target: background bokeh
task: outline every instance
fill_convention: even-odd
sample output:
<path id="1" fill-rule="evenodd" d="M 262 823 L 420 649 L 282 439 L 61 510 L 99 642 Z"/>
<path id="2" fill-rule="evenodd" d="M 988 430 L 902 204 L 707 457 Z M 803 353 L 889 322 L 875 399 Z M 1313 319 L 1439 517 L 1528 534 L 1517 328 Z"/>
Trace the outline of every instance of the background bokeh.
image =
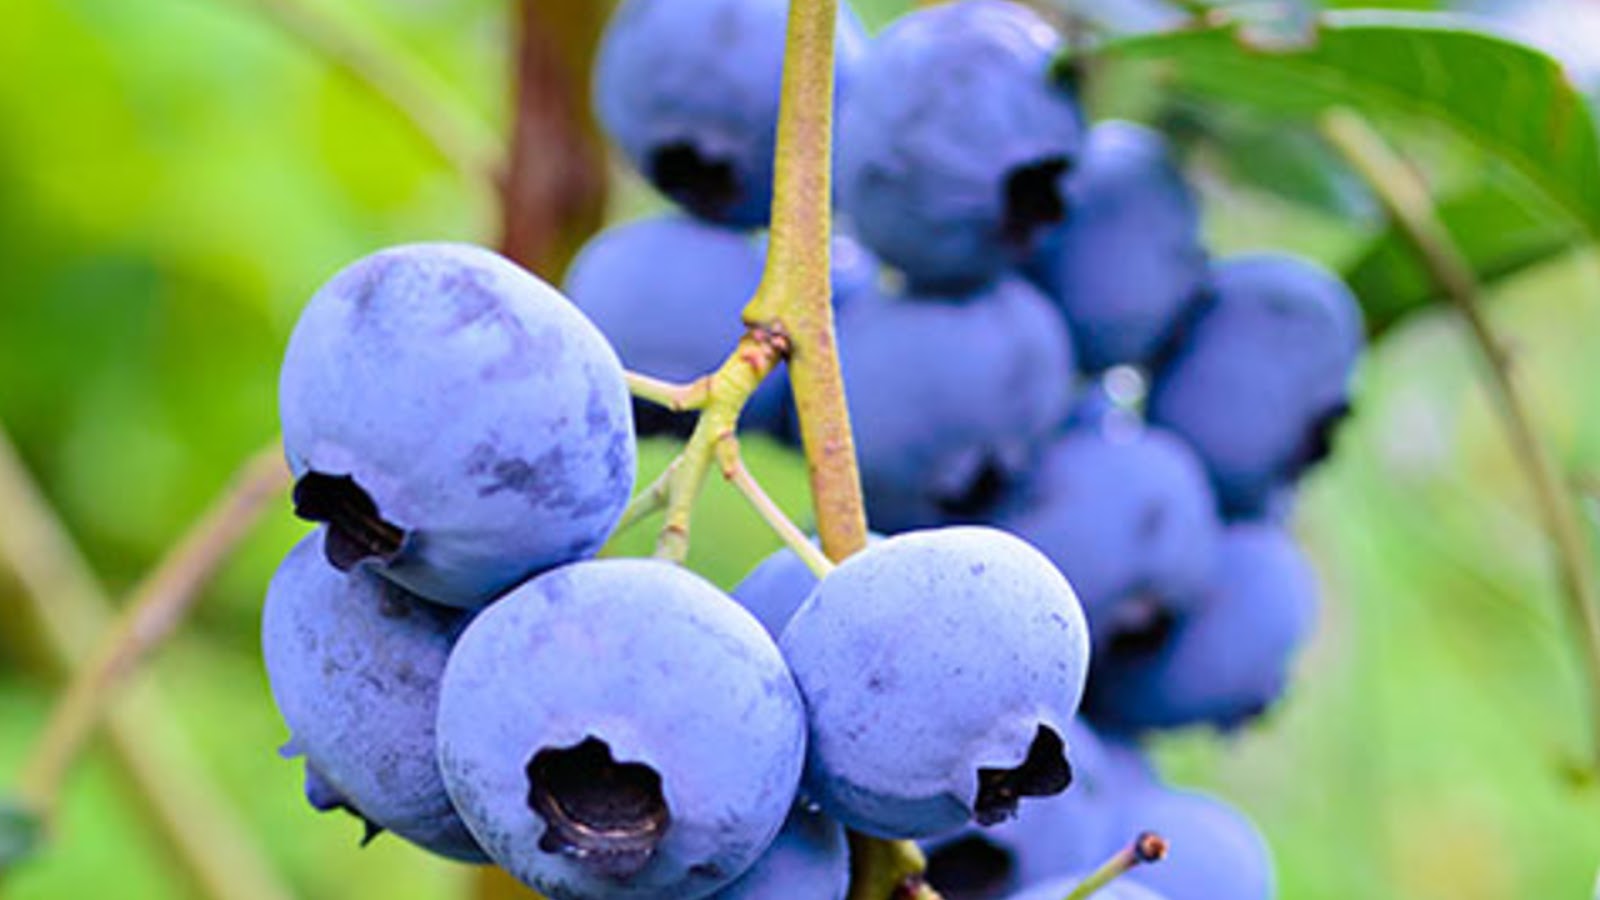
<path id="1" fill-rule="evenodd" d="M 274 436 L 276 364 L 300 304 L 339 265 L 389 243 L 428 239 L 495 240 L 493 188 L 460 174 L 391 110 L 279 25 L 270 0 L 36 0 L 7 4 L 0 32 L 0 420 L 113 597 L 124 593 L 204 508 L 246 456 Z M 1582 766 L 1587 731 L 1581 686 L 1547 547 L 1456 320 L 1438 307 L 1409 317 L 1387 335 L 1364 364 L 1355 415 L 1332 462 L 1313 476 L 1295 518 L 1326 588 L 1321 627 L 1284 707 L 1236 739 L 1184 735 L 1159 745 L 1165 771 L 1177 782 L 1209 786 L 1250 812 L 1270 837 L 1285 898 L 1588 898 L 1600 860 L 1600 788 Z M 258 660 L 257 615 L 268 573 L 303 529 L 281 503 L 209 590 L 193 619 L 141 679 L 171 715 L 145 724 L 173 779 L 211 784 L 294 894 L 309 897 L 466 897 L 468 873 L 387 839 L 361 850 L 353 820 L 312 814 L 300 797 L 300 767 L 276 756 L 284 737 Z M 1600 473 L 1600 404 L 1594 348 L 1600 335 L 1600 260 L 1579 250 L 1497 283 L 1491 307 L 1565 472 Z M 6 878 L 7 898 L 185 897 L 185 887 L 130 784 L 100 746 L 72 777 L 59 830 L 46 855 Z M 343 0 L 325 12 L 391 49 L 492 134 L 508 127 L 509 5 L 501 0 Z M 1189 159 L 1205 203 L 1209 244 L 1220 252 L 1287 247 L 1341 266 L 1373 227 L 1370 201 L 1299 203 L 1241 177 L 1226 155 L 1200 145 Z M 0 570 L 0 785 L 9 782 L 59 683 L 16 582 Z M 727 586 L 777 543 L 733 494 L 714 484 L 697 519 L 692 565 Z M 754 442 L 752 465 L 789 511 L 805 510 L 804 467 L 789 452 Z M 616 165 L 611 218 L 635 216 L 658 202 Z M 906 5 L 898 0 L 855 0 L 864 20 L 877 27 Z M 671 457 L 669 445 L 646 448 L 646 477 Z M 24 527 L 11 509 L 0 508 L 0 528 Z M 1442 171 L 1471 171 L 1471 159 L 1449 158 Z"/>

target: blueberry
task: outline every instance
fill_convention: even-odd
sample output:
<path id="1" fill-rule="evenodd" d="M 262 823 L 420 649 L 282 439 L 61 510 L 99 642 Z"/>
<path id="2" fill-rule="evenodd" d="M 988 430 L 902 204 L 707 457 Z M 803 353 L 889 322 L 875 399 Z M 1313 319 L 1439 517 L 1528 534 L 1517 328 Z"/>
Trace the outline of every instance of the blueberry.
<path id="1" fill-rule="evenodd" d="M 1168 855 L 1157 864 L 1138 866 L 1120 878 L 1154 890 L 1170 900 L 1267 900 L 1275 896 L 1275 879 L 1270 851 L 1257 829 L 1243 814 L 1216 798 L 1201 793 L 1154 786 L 1127 796 L 1122 807 L 1123 827 L 1130 834 L 1151 830 L 1168 840 Z"/>
<path id="2" fill-rule="evenodd" d="M 298 515 L 330 524 L 324 551 L 335 566 L 348 570 L 360 563 L 433 601 L 474 608 L 534 572 L 598 551 L 630 496 L 636 457 L 624 371 L 604 338 L 560 293 L 492 251 L 464 245 L 418 244 L 381 251 L 349 266 L 318 291 L 304 310 L 290 340 L 280 377 L 280 407 L 287 457 L 297 480 L 294 496 Z"/>
<path id="3" fill-rule="evenodd" d="M 1083 603 L 1096 647 L 1102 647 L 1113 628 L 1130 618 L 1175 614 L 1193 606 L 1211 579 L 1222 527 L 1203 468 L 1183 442 L 1158 428 L 1068 432 L 1048 448 L 1032 478 L 1018 491 L 1020 499 L 1003 511 L 996 522 L 1039 548 L 1062 570 Z"/>
<path id="4" fill-rule="evenodd" d="M 607 337 L 628 369 L 669 381 L 688 382 L 714 371 L 733 350 L 746 330 L 740 314 L 759 286 L 764 266 L 763 255 L 747 236 L 679 215 L 665 215 L 614 226 L 591 240 L 571 265 L 564 284 L 567 294 Z M 639 433 L 687 436 L 696 421 L 695 413 L 675 413 L 639 400 L 634 411 Z M 744 424 L 773 431 L 782 419 L 781 404 L 786 387 L 769 378 L 746 411 Z"/>
<path id="5" fill-rule="evenodd" d="M 1032 253 L 1040 232 L 1067 214 L 1059 183 L 1079 152 L 1085 126 L 1075 100 L 1053 84 L 1048 70 L 1061 48 L 1060 37 L 1042 18 L 1022 5 L 1001 0 L 962 0 L 909 12 L 877 37 L 859 68 L 840 113 L 837 180 L 840 206 L 853 222 L 861 239 L 920 288 L 941 292 L 968 292 Z"/>
<path id="6" fill-rule="evenodd" d="M 1007 900 L 1060 900 L 1070 895 L 1073 890 L 1092 873 L 1093 869 L 1089 868 L 1072 875 L 1036 884 L 1026 890 L 1008 896 Z M 1094 900 L 1170 900 L 1166 896 L 1130 880 L 1126 875 L 1093 893 Z M 1225 900 L 1219 897 L 1214 900 Z"/>
<path id="7" fill-rule="evenodd" d="M 849 307 L 838 320 L 838 349 L 872 527 L 885 532 L 984 519 L 1032 464 L 1036 453 L 1069 413 L 1076 378 L 1069 334 L 1059 315 L 1039 292 L 1020 278 L 1007 278 L 970 297 L 940 301 L 918 296 L 889 297 Z"/>
<path id="8" fill-rule="evenodd" d="M 1359 306 L 1347 287 L 1332 273 L 1308 260 L 1281 253 L 1235 257 L 1213 266 L 1210 305 L 1195 320 L 1172 357 L 1155 376 L 1148 409 L 1150 420 L 1174 430 L 1191 443 L 1207 466 L 1225 512 L 1238 518 L 1257 514 L 1270 503 L 1272 494 L 1329 453 L 1334 428 L 1349 409 L 1349 382 L 1363 342 Z"/>
<path id="9" fill-rule="evenodd" d="M 1072 327 L 1079 358 L 1085 370 L 1096 371 L 1120 364 L 1141 364 L 1154 357 L 1196 298 L 1206 275 L 1206 254 L 1200 243 L 1199 211 L 1162 135 L 1133 123 L 1108 121 L 1092 127 L 1078 166 L 1067 179 L 1067 221 L 1046 232 L 1026 269 L 1063 309 Z"/>
<path id="10" fill-rule="evenodd" d="M 452 807 L 439 772 L 435 747 L 435 718 L 440 680 L 450 648 L 466 614 L 429 604 L 385 580 L 360 570 L 343 574 L 323 561 L 320 531 L 302 540 L 292 549 L 269 584 L 263 616 L 263 652 L 272 694 L 292 736 L 287 751 L 305 758 L 307 800 L 319 810 L 343 808 L 366 821 L 370 835 L 384 829 L 453 860 L 480 862 L 486 860 Z"/>
<path id="11" fill-rule="evenodd" d="M 793 550 L 783 547 L 764 559 L 733 588 L 732 596 L 754 616 L 770 634 L 776 638 L 792 616 L 818 583 L 818 579 Z"/>
<path id="12" fill-rule="evenodd" d="M 604 130 L 657 188 L 696 215 L 721 224 L 747 229 L 765 224 L 769 216 L 788 0 L 626 0 L 615 12 L 600 44 L 594 76 L 594 104 Z M 841 3 L 837 30 L 835 79 L 840 92 L 846 89 L 868 39 L 847 4 Z"/>
<path id="13" fill-rule="evenodd" d="M 1087 629 L 1070 587 L 1046 558 L 1019 540 L 994 528 L 951 527 L 890 537 L 848 559 L 824 578 L 786 627 L 779 641 L 807 703 L 810 737 L 806 774 L 807 791 L 825 811 L 850 827 L 882 837 L 924 837 L 952 830 L 972 820 L 993 825 L 1015 814 L 1020 798 L 1059 794 L 1072 780 L 1065 740 L 1081 694 L 1088 656 Z"/>
<path id="14" fill-rule="evenodd" d="M 1208 723 L 1226 731 L 1237 727 L 1266 710 L 1283 692 L 1292 660 L 1313 629 L 1317 602 L 1315 574 L 1290 535 L 1280 527 L 1262 524 L 1235 524 L 1222 534 L 1215 579 L 1196 607 L 1160 625 L 1156 633 L 1130 631 L 1112 635 L 1098 648 L 1086 706 L 1097 722 L 1123 731 Z"/>
<path id="15" fill-rule="evenodd" d="M 753 864 L 777 834 L 793 804 L 804 758 L 805 720 L 801 698 L 777 648 L 753 618 L 708 582 L 678 566 L 657 560 L 611 559 L 574 563 L 537 576 L 482 612 L 461 637 L 443 678 L 438 727 L 440 762 L 450 797 L 487 853 L 520 880 L 551 897 L 704 897 L 727 885 Z"/>
<path id="16" fill-rule="evenodd" d="M 753 866 L 731 885 L 714 895 L 717 900 L 844 900 L 849 886 L 849 850 L 844 830 L 839 824 L 819 811 L 797 804 L 777 837 Z"/>
<path id="17" fill-rule="evenodd" d="M 1021 805 L 1015 818 L 988 828 L 970 826 L 955 833 L 923 842 L 928 862 L 927 881 L 946 900 L 989 900 L 1005 896 L 1022 886 L 1100 865 L 1131 836 L 1118 833 L 1115 800 L 1121 790 L 1119 769 L 1113 766 L 1098 737 L 1086 726 L 1075 720 L 1068 730 L 1073 782 L 1064 793 Z"/>

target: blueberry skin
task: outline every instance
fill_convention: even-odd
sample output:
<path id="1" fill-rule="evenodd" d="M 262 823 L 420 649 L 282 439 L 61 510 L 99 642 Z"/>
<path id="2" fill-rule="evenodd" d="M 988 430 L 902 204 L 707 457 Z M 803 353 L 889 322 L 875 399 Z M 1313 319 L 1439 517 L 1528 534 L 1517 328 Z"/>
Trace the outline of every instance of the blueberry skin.
<path id="1" fill-rule="evenodd" d="M 1318 602 L 1315 573 L 1290 535 L 1278 525 L 1240 523 L 1229 527 L 1222 535 L 1216 577 L 1197 607 L 1179 615 L 1154 647 L 1142 642 L 1127 647 L 1115 641 L 1097 653 L 1086 705 L 1097 723 L 1129 732 L 1206 723 L 1230 731 L 1256 717 L 1282 695 L 1291 663 L 1314 629 Z"/>
<path id="2" fill-rule="evenodd" d="M 1095 868 L 1132 837 L 1118 831 L 1117 797 L 1123 792 L 1122 771 L 1113 764 L 1099 738 L 1080 720 L 1073 720 L 1067 734 L 1074 782 L 1063 794 L 1022 804 L 1015 818 L 988 828 L 969 826 L 953 834 L 922 842 L 929 864 L 927 875 L 928 883 L 947 900 L 975 900 L 1004 896 L 1027 885 Z"/>
<path id="3" fill-rule="evenodd" d="M 1085 869 L 1077 874 L 1037 884 L 1023 891 L 1009 896 L 1007 900 L 1059 900 L 1070 895 L 1073 890 L 1093 873 L 1094 869 Z M 1093 895 L 1096 900 L 1172 900 L 1165 895 L 1129 880 L 1124 876 L 1097 890 Z"/>
<path id="4" fill-rule="evenodd" d="M 1046 450 L 1032 478 L 1019 492 L 1019 501 L 1000 515 L 996 523 L 1037 547 L 1061 569 L 1082 601 L 1097 650 L 1103 647 L 1124 616 L 1143 616 L 1155 611 L 1178 613 L 1193 607 L 1212 579 L 1223 529 L 1203 467 L 1183 442 L 1167 431 L 1151 428 L 1067 432 Z"/>
<path id="5" fill-rule="evenodd" d="M 1157 354 L 1196 299 L 1206 276 L 1207 255 L 1201 244 L 1199 210 L 1161 134 L 1130 122 L 1108 121 L 1092 127 L 1078 165 L 1066 179 L 1068 218 L 1060 225 L 1046 232 L 1025 270 L 1060 306 L 1071 324 L 1080 361 L 1085 371 L 1098 371 L 1119 364 L 1143 364 Z"/>
<path id="6" fill-rule="evenodd" d="M 718 900 L 844 900 L 848 891 L 850 871 L 849 849 L 844 829 L 829 817 L 800 803 L 795 806 L 777 837 L 752 867 L 736 881 L 713 896 Z"/>
<path id="7" fill-rule="evenodd" d="M 1052 83 L 1050 66 L 1062 47 L 1059 35 L 1035 12 L 1005 0 L 962 0 L 908 12 L 875 39 L 859 69 L 840 113 L 837 176 L 839 202 L 862 240 L 918 287 L 938 292 L 969 292 L 1030 255 L 1042 227 L 1062 217 L 1059 177 L 1072 165 L 1083 141 L 1084 124 L 1075 99 Z"/>
<path id="8" fill-rule="evenodd" d="M 748 237 L 677 213 L 616 224 L 589 241 L 574 261 L 563 284 L 567 294 L 609 340 L 626 368 L 675 383 L 692 381 L 719 368 L 746 331 L 740 314 L 759 286 L 765 265 L 764 254 Z M 741 423 L 763 431 L 782 431 L 786 385 L 771 377 L 756 391 Z M 635 408 L 640 434 L 668 433 L 686 437 L 697 419 L 694 413 L 675 414 L 642 401 Z"/>
<path id="9" fill-rule="evenodd" d="M 1333 428 L 1348 410 L 1350 379 L 1364 340 L 1357 300 L 1336 276 L 1309 260 L 1284 254 L 1260 254 L 1230 258 L 1212 267 L 1210 306 L 1196 318 L 1172 357 L 1155 376 L 1148 408 L 1149 419 L 1178 433 L 1190 443 L 1207 466 L 1225 512 L 1234 517 L 1254 516 L 1268 505 L 1275 490 L 1288 483 L 1328 453 Z"/>
<path id="10" fill-rule="evenodd" d="M 697 216 L 734 228 L 762 227 L 769 217 L 788 0 L 627 0 L 615 11 L 600 43 L 594 76 L 593 104 L 602 127 L 641 172 L 662 191 Z M 841 94 L 849 88 L 853 69 L 864 53 L 868 37 L 846 3 L 841 5 L 836 34 L 835 84 Z"/>
<path id="11" fill-rule="evenodd" d="M 754 619 L 709 583 L 679 566 L 656 560 L 608 559 L 575 563 L 543 574 L 509 593 L 475 619 L 459 641 L 443 677 L 438 730 L 441 767 L 451 798 L 486 852 L 515 877 L 552 898 L 704 897 L 728 884 L 753 864 L 779 831 L 793 803 L 805 753 L 805 721 L 802 700 L 777 648 Z M 651 845 L 623 870 L 604 852 L 551 842 L 563 832 L 533 805 L 536 788 L 529 769 L 543 751 L 570 748 L 592 738 L 602 742 L 616 761 L 643 764 L 659 775 L 658 790 L 670 819 Z"/>
<path id="12" fill-rule="evenodd" d="M 1130 834 L 1149 829 L 1168 840 L 1168 854 L 1159 864 L 1139 866 L 1120 878 L 1159 892 L 1169 900 L 1269 900 L 1276 895 L 1276 881 L 1269 847 L 1252 822 L 1236 809 L 1207 794 L 1155 786 L 1127 797 L 1123 806 L 1123 828 Z"/>
<path id="13" fill-rule="evenodd" d="M 285 446 L 303 512 L 308 473 L 351 477 L 376 506 L 377 515 L 406 533 L 396 553 L 364 556 L 330 540 L 326 549 L 346 567 L 357 561 L 429 600 L 468 608 L 480 606 L 531 573 L 597 552 L 630 497 L 636 461 L 628 392 L 619 360 L 598 330 L 556 290 L 492 251 L 464 244 L 412 244 L 374 253 L 341 271 L 311 298 L 291 336 L 280 375 L 279 398 Z"/>
<path id="14" fill-rule="evenodd" d="M 273 697 L 292 734 L 288 750 L 305 758 L 307 799 L 319 810 L 345 807 L 374 827 L 387 830 L 445 857 L 468 862 L 487 861 L 452 807 L 439 772 L 435 746 L 435 719 L 440 681 L 449 651 L 467 614 L 433 605 L 366 571 L 338 572 L 322 558 L 320 531 L 312 533 L 292 549 L 270 582 L 263 612 L 263 653 Z"/>
<path id="15" fill-rule="evenodd" d="M 963 300 L 936 301 L 915 295 L 886 298 L 849 307 L 837 320 L 837 342 L 869 515 L 873 528 L 883 533 L 986 518 L 1009 485 L 1016 483 L 1070 410 L 1076 379 L 1070 336 L 1060 316 L 1037 290 L 1020 278 L 1006 278 Z"/>
<path id="16" fill-rule="evenodd" d="M 916 838 L 953 830 L 976 817 L 993 825 L 1015 810 L 1016 797 L 1058 794 L 1070 780 L 1063 744 L 1081 696 L 1088 658 L 1087 628 L 1073 591 L 1047 559 L 1020 540 L 992 528 L 950 527 L 890 537 L 848 559 L 825 577 L 784 629 L 779 642 L 806 700 L 810 732 L 805 782 L 809 796 L 844 825 L 879 837 Z M 1015 776 L 1008 797 L 991 797 L 992 780 L 1003 769 Z"/>

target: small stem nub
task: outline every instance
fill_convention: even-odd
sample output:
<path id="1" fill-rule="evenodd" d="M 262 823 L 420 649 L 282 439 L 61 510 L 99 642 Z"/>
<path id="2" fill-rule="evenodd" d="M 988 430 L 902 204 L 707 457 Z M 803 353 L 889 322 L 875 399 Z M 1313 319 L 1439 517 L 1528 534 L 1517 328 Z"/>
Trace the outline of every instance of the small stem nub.
<path id="1" fill-rule="evenodd" d="M 1076 887 L 1064 900 L 1085 900 L 1122 875 L 1140 865 L 1158 862 L 1166 857 L 1169 847 L 1168 841 L 1154 832 L 1146 831 L 1136 836 L 1131 844 L 1119 851 Z"/>

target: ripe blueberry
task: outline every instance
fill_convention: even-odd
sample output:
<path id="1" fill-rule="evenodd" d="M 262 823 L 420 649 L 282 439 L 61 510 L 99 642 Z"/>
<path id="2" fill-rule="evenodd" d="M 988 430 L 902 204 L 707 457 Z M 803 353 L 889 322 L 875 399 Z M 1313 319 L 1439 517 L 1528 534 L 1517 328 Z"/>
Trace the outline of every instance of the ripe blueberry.
<path id="1" fill-rule="evenodd" d="M 478 607 L 531 573 L 596 552 L 628 500 L 634 478 L 635 448 L 623 369 L 602 335 L 558 291 L 491 251 L 465 245 L 418 243 L 370 255 L 341 271 L 310 300 L 292 334 L 281 371 L 279 400 L 285 447 L 294 474 L 296 511 L 304 518 L 328 522 L 325 555 L 341 570 L 364 564 L 429 600 L 464 607 Z"/>
<path id="2" fill-rule="evenodd" d="M 806 700 L 810 730 L 806 790 L 826 811 L 851 828 L 884 837 L 925 837 L 956 828 L 973 819 L 991 826 L 1015 814 L 1020 798 L 1059 794 L 1072 780 L 1065 740 L 1082 691 L 1088 656 L 1087 629 L 1072 589 L 1045 557 L 1018 539 L 989 527 L 951 527 L 890 537 L 850 558 L 825 577 L 782 632 L 780 644 Z"/>
<path id="3" fill-rule="evenodd" d="M 1309 260 L 1282 254 L 1262 254 L 1225 259 L 1213 267 L 1209 306 L 1196 317 L 1171 357 L 1155 375 L 1148 407 L 1149 419 L 1178 433 L 1192 445 L 1208 469 L 1225 512 L 1234 517 L 1254 517 L 1269 506 L 1274 493 L 1328 454 L 1334 429 L 1349 409 L 1349 383 L 1363 341 L 1359 306 L 1347 287 L 1333 274 Z"/>
<path id="4" fill-rule="evenodd" d="M 876 38 L 860 67 L 840 113 L 838 159 L 839 202 L 862 240 L 919 288 L 939 292 L 966 292 L 981 286 L 1032 252 L 1040 232 L 1067 214 L 1059 183 L 1079 152 L 1084 128 L 1075 99 L 1052 83 L 1048 70 L 1062 45 L 1058 34 L 1031 9 L 1005 0 L 961 0 L 909 12 Z"/>
<path id="5" fill-rule="evenodd" d="M 1069 413 L 1076 378 L 1069 334 L 1059 314 L 1037 290 L 1019 278 L 1006 278 L 971 296 L 956 300 L 912 296 L 888 297 L 850 307 L 838 319 L 839 352 L 870 520 L 875 528 L 885 532 L 984 519 L 1033 462 L 1037 452 Z"/>
<path id="6" fill-rule="evenodd" d="M 657 188 L 695 215 L 722 224 L 747 229 L 765 224 L 769 215 L 788 0 L 627 0 L 617 8 L 601 42 L 595 70 L 594 101 L 599 121 L 612 139 Z M 841 93 L 848 88 L 853 68 L 865 50 L 866 36 L 846 4 L 842 3 L 837 27 L 835 80 Z"/>
<path id="7" fill-rule="evenodd" d="M 459 860 L 479 862 L 486 859 L 451 806 L 439 772 L 434 737 L 439 684 L 449 650 L 466 614 L 429 604 L 393 584 L 364 571 L 338 572 L 322 558 L 320 531 L 302 540 L 292 549 L 270 582 L 263 614 L 263 654 L 274 699 L 292 735 L 287 751 L 305 758 L 307 799 L 319 810 L 343 808 L 365 820 L 369 829 L 388 830 L 432 851 Z"/>
<path id="8" fill-rule="evenodd" d="M 704 897 L 727 885 L 752 865 L 777 834 L 792 806 L 804 759 L 805 721 L 801 698 L 777 648 L 753 618 L 708 582 L 677 566 L 656 560 L 611 559 L 563 565 L 524 584 L 481 613 L 457 642 L 442 682 L 438 731 L 441 769 L 452 800 L 486 852 L 521 881 L 552 897 Z"/>
<path id="9" fill-rule="evenodd" d="M 1132 123 L 1108 120 L 1091 128 L 1080 162 L 1067 179 L 1067 206 L 1072 213 L 1062 225 L 1047 231 L 1028 264 L 1028 273 L 1062 307 L 1071 325 L 1080 361 L 1086 371 L 1097 371 L 1119 364 L 1141 364 L 1151 359 L 1174 330 L 1198 294 L 1206 274 L 1206 254 L 1200 243 L 1199 210 L 1161 134 Z"/>
<path id="10" fill-rule="evenodd" d="M 1223 532 L 1214 579 L 1196 605 L 1159 624 L 1154 631 L 1129 630 L 1110 634 L 1098 645 L 1086 707 L 1097 723 L 1123 730 L 1167 728 L 1205 722 L 1229 731 L 1262 713 L 1283 693 L 1292 660 L 1313 629 L 1316 606 L 1316 582 L 1312 569 L 1290 535 L 1278 526 L 1241 522 Z"/>

